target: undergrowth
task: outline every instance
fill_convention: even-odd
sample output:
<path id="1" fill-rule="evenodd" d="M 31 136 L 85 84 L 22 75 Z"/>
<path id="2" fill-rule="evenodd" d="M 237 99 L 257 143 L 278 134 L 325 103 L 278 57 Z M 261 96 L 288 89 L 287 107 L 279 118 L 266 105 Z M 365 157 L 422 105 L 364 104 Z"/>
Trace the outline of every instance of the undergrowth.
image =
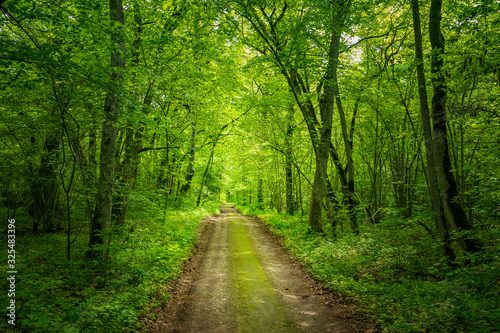
<path id="1" fill-rule="evenodd" d="M 489 231 L 489 244 L 483 252 L 458 258 L 453 269 L 443 261 L 438 242 L 413 220 L 406 220 L 393 216 L 387 218 L 377 225 L 365 225 L 358 237 L 347 231 L 336 236 L 314 234 L 307 225 L 307 217 L 300 217 L 260 210 L 253 207 L 241 207 L 243 213 L 260 217 L 276 235 L 281 236 L 284 244 L 318 279 L 325 282 L 332 289 L 345 293 L 357 301 L 359 311 L 373 318 L 384 332 L 500 332 L 500 266 L 499 249 L 494 239 L 498 239 L 498 231 Z"/>
<path id="2" fill-rule="evenodd" d="M 163 212 L 152 203 L 138 205 L 131 207 L 128 225 L 133 227 L 126 230 L 111 243 L 106 275 L 98 274 L 92 263 L 85 259 L 85 253 L 88 237 L 83 231 L 72 245 L 72 258 L 68 261 L 66 257 L 66 235 L 62 233 L 35 234 L 27 230 L 18 230 L 16 241 L 17 264 L 16 299 L 17 311 L 16 331 L 29 332 L 111 332 L 140 331 L 137 318 L 151 307 L 159 305 L 168 299 L 166 284 L 179 274 L 181 265 L 189 256 L 197 240 L 199 224 L 202 218 L 216 212 L 216 204 L 209 204 L 204 208 L 192 208 L 167 212 L 165 224 L 162 222 Z M 5 320 L 0 323 L 0 328 L 9 331 L 13 329 Z M 1 297 L 0 306 L 5 309 L 7 298 Z M 7 291 L 6 279 L 2 279 L 1 288 Z M 0 269 L 7 271 L 5 259 Z"/>

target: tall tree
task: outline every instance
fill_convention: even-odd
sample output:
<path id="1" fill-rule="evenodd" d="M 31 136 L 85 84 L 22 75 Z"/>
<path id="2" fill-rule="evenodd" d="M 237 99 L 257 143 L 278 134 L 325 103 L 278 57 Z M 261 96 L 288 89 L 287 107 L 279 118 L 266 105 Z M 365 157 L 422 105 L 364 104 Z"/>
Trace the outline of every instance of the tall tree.
<path id="1" fill-rule="evenodd" d="M 349 7 L 347 2 L 339 0 L 333 2 L 332 7 L 331 39 L 329 44 L 328 61 L 325 73 L 317 89 L 318 93 L 322 90 L 319 97 L 319 105 L 321 118 L 320 139 L 316 154 L 316 168 L 311 199 L 309 218 L 309 224 L 316 232 L 321 224 L 323 200 L 325 199 L 327 191 L 327 184 L 328 179 L 327 172 L 328 161 L 330 153 L 334 102 L 336 102 L 342 124 L 342 130 L 348 158 L 348 174 L 353 177 L 351 146 L 348 141 L 347 127 L 339 93 L 337 73 L 342 29 Z M 353 178 L 349 177 L 349 187 L 354 185 Z"/>
<path id="2" fill-rule="evenodd" d="M 293 105 L 291 105 L 287 115 L 286 123 L 285 144 L 285 175 L 286 197 L 286 209 L 288 214 L 293 215 L 294 213 L 294 208 L 295 204 L 293 198 L 293 175 L 292 162 L 293 158 L 292 149 L 292 142 L 294 127 L 295 127 L 294 120 L 294 109 Z"/>
<path id="3" fill-rule="evenodd" d="M 412 0 L 412 7 L 415 43 L 415 49 L 417 68 L 418 89 L 420 104 L 420 111 L 424 133 L 427 165 L 427 174 L 429 181 L 429 190 L 435 223 L 439 231 L 440 238 L 443 243 L 443 254 L 451 260 L 455 257 L 450 245 L 449 234 L 442 206 L 440 194 L 440 189 L 436 172 L 436 164 L 434 152 L 434 141 L 431 126 L 425 77 L 423 58 L 423 53 L 419 6 L 418 0 Z"/>
<path id="4" fill-rule="evenodd" d="M 186 169 L 185 182 L 181 189 L 181 195 L 186 195 L 191 185 L 195 172 L 195 168 L 196 138 L 197 134 L 196 125 L 193 119 L 191 126 L 191 133 L 189 149 L 188 156 L 189 154 L 189 161 L 188 165 Z M 190 106 L 186 106 L 189 110 L 190 110 Z"/>
<path id="5" fill-rule="evenodd" d="M 125 54 L 125 33 L 124 29 L 125 23 L 124 12 L 122 0 L 109 0 L 109 15 L 111 26 L 111 35 L 112 45 L 110 66 L 111 70 L 110 83 L 104 105 L 104 109 L 105 119 L 102 125 L 99 177 L 95 210 L 93 219 L 91 225 L 89 245 L 91 249 L 88 253 L 89 258 L 93 259 L 102 260 L 104 252 L 103 249 L 93 249 L 93 247 L 101 245 L 108 245 L 108 234 L 111 224 L 114 182 L 115 178 L 115 167 L 116 145 L 118 127 L 118 119 L 120 111 L 123 106 L 122 96 L 122 92 L 126 59 Z"/>
<path id="6" fill-rule="evenodd" d="M 449 151 L 447 127 L 447 112 L 446 108 L 447 90 L 445 79 L 445 74 L 443 70 L 445 46 L 445 39 L 441 29 L 441 24 L 442 16 L 441 9 L 443 0 L 432 0 L 429 15 L 429 35 L 432 49 L 431 56 L 431 75 L 434 93 L 432 100 L 432 111 L 436 165 L 437 174 L 441 188 L 442 202 L 447 220 L 452 230 L 465 231 L 471 231 L 472 227 L 458 198 L 458 187 L 453 172 Z M 472 235 L 466 235 L 465 237 L 459 236 L 458 241 L 461 249 L 474 252 L 479 250 L 479 244 Z"/>

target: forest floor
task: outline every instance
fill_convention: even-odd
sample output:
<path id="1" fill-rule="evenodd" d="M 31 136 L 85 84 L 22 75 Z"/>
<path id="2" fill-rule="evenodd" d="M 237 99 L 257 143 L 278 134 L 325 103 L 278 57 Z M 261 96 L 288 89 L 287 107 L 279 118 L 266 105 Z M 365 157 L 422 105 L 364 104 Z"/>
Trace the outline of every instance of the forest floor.
<path id="1" fill-rule="evenodd" d="M 229 204 L 221 205 L 221 214 L 213 215 L 204 221 L 204 228 L 194 254 L 184 266 L 179 279 L 172 285 L 168 302 L 161 307 L 154 308 L 143 318 L 144 328 L 149 332 L 360 332 L 377 332 L 375 325 L 354 312 L 352 304 L 342 296 L 325 289 L 323 285 L 312 278 L 282 247 L 278 239 L 270 234 L 265 225 L 253 218 L 243 215 Z"/>

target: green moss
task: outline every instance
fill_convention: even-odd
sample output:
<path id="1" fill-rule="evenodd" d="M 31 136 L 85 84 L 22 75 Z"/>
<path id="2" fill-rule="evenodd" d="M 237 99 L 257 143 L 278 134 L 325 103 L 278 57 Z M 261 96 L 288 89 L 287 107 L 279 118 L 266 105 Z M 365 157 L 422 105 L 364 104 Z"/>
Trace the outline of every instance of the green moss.
<path id="1" fill-rule="evenodd" d="M 258 255 L 252 242 L 249 236 L 246 224 L 246 220 L 236 215 L 229 215 L 227 219 L 229 226 L 230 258 L 232 285 L 232 298 L 241 332 L 292 332 L 292 329 L 288 325 L 290 321 L 287 315 L 286 311 L 263 268 Z"/>

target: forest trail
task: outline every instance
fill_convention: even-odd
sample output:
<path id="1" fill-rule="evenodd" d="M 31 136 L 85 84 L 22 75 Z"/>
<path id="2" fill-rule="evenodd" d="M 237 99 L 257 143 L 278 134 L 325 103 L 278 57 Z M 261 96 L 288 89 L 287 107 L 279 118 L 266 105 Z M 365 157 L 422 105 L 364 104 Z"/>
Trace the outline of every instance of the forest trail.
<path id="1" fill-rule="evenodd" d="M 205 220 L 206 226 L 194 255 L 184 268 L 181 276 L 171 291 L 172 294 L 166 306 L 153 310 L 155 314 L 144 321 L 149 332 L 310 332 L 374 332 L 373 326 L 363 319 L 353 317 L 351 308 L 337 296 L 328 293 L 316 282 L 285 252 L 274 238 L 267 233 L 262 223 L 243 215 L 229 204 L 221 206 L 221 214 L 215 215 Z"/>

